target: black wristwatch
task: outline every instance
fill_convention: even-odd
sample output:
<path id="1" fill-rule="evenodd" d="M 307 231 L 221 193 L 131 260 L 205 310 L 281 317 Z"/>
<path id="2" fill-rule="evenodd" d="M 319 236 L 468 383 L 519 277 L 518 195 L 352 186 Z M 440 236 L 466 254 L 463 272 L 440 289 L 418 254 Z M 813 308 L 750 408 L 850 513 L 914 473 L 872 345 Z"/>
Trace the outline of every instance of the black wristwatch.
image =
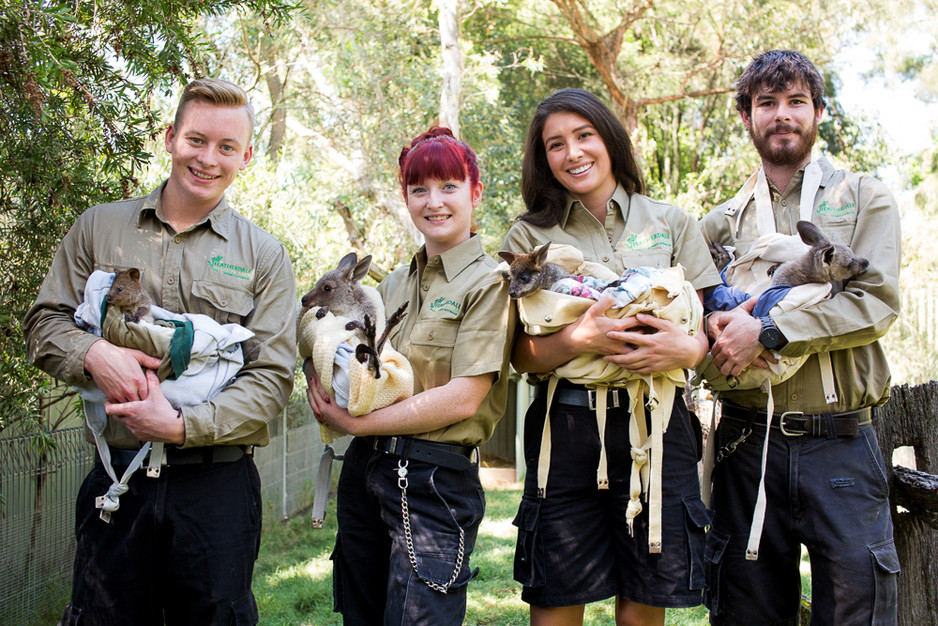
<path id="1" fill-rule="evenodd" d="M 770 350 L 777 350 L 784 344 L 785 338 L 769 315 L 760 318 L 761 326 L 761 331 L 759 337 L 759 342 L 766 348 Z"/>

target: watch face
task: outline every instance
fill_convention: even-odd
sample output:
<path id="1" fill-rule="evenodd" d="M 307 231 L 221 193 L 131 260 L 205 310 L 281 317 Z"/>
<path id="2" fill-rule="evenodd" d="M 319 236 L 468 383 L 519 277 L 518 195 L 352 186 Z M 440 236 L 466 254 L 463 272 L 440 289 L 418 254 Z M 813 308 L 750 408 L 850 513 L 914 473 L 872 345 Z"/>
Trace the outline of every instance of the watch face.
<path id="1" fill-rule="evenodd" d="M 776 328 L 770 326 L 762 329 L 759 338 L 760 343 L 768 349 L 776 349 L 781 342 L 781 332 Z"/>

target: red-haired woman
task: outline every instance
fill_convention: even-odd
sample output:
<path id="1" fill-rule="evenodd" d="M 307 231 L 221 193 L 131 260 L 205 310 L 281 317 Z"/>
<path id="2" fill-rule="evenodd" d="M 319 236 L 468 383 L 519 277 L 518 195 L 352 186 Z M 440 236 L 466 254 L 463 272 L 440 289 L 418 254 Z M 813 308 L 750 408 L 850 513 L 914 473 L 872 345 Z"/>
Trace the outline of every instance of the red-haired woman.
<path id="1" fill-rule="evenodd" d="M 506 406 L 508 363 L 514 324 L 506 286 L 496 270 L 496 262 L 483 252 L 480 240 L 471 232 L 472 212 L 481 200 L 483 189 L 474 152 L 445 128 L 435 128 L 414 138 L 399 158 L 401 187 L 411 218 L 426 240 L 407 266 L 396 269 L 378 287 L 388 312 L 409 301 L 406 318 L 390 334 L 391 345 L 409 359 L 415 374 L 414 396 L 364 416 L 352 417 L 326 394 L 314 375 L 308 376 L 310 405 L 322 423 L 355 436 L 345 455 L 338 490 L 338 532 L 333 560 L 335 610 L 343 614 L 345 624 L 461 624 L 465 616 L 467 583 L 475 574 L 468 564 L 486 503 L 478 474 L 478 446 L 489 439 Z"/>

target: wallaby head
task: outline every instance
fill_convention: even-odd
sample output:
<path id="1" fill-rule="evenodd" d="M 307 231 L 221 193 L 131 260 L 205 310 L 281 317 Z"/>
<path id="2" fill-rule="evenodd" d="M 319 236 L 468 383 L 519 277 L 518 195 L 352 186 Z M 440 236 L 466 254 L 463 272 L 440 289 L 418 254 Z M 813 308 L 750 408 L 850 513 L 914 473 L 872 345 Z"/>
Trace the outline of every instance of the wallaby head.
<path id="1" fill-rule="evenodd" d="M 856 255 L 848 246 L 829 241 L 819 228 L 809 221 L 799 221 L 796 226 L 801 239 L 812 248 L 803 256 L 777 266 L 772 275 L 772 284 L 783 284 L 793 286 L 816 282 L 821 283 L 843 281 L 864 273 L 869 267 L 869 261 Z"/>
<path id="2" fill-rule="evenodd" d="M 108 304 L 119 308 L 127 321 L 138 322 L 141 317 L 149 314 L 151 299 L 142 286 L 140 269 L 132 268 L 116 272 L 114 279 L 106 296 Z"/>
<path id="3" fill-rule="evenodd" d="M 509 294 L 512 299 L 517 299 L 541 289 L 550 287 L 556 281 L 572 275 L 558 264 L 546 261 L 547 255 L 551 242 L 548 242 L 530 253 L 524 254 L 516 254 L 505 251 L 499 252 L 499 256 L 510 264 L 506 277 L 509 281 Z"/>
<path id="4" fill-rule="evenodd" d="M 327 310 L 338 316 L 349 316 L 361 320 L 364 314 L 369 314 L 373 320 L 375 316 L 374 306 L 359 284 L 368 272 L 372 257 L 368 255 L 359 260 L 354 252 L 343 257 L 336 268 L 325 273 L 308 293 L 302 297 L 301 303 L 304 308 L 321 307 L 319 317 L 323 316 Z"/>

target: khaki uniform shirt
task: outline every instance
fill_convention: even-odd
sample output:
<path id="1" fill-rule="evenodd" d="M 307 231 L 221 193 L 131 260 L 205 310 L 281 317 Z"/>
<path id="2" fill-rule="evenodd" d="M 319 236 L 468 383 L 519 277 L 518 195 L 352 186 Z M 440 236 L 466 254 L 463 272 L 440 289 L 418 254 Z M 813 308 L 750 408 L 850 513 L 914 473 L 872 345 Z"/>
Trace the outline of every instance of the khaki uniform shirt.
<path id="1" fill-rule="evenodd" d="M 845 290 L 811 307 L 771 316 L 789 342 L 779 353 L 788 356 L 815 355 L 830 350 L 838 397 L 836 404 L 825 404 L 818 358 L 813 356 L 787 381 L 772 388 L 777 411 L 798 410 L 815 413 L 839 412 L 884 404 L 891 388 L 889 367 L 879 341 L 899 314 L 900 220 L 895 200 L 882 182 L 872 177 L 836 169 L 824 158 L 818 160 L 823 175 L 815 200 L 813 221 L 831 241 L 849 245 L 856 254 L 870 260 L 870 269 L 848 283 Z M 755 201 L 751 200 L 742 213 L 737 231 L 736 216 L 726 215 L 727 202 L 702 218 L 701 227 L 708 240 L 735 246 L 737 258 L 747 252 L 757 236 Z M 800 197 L 803 174 L 801 169 L 782 193 L 769 183 L 777 233 L 795 234 L 800 212 Z M 767 396 L 759 390 L 724 392 L 725 398 L 741 405 L 765 407 Z"/>
<path id="2" fill-rule="evenodd" d="M 501 249 L 515 253 L 528 253 L 545 242 L 570 245 L 582 251 L 585 260 L 601 263 L 620 275 L 628 268 L 644 266 L 667 268 L 679 264 L 683 266 L 686 279 L 698 290 L 719 284 L 721 279 L 713 263 L 705 242 L 694 219 L 681 209 L 638 194 L 627 194 L 620 185 L 608 202 L 605 227 L 579 202 L 568 196 L 566 209 L 559 223 L 551 228 L 538 227 L 520 219 L 510 228 Z"/>
<path id="3" fill-rule="evenodd" d="M 515 316 L 509 302 L 507 283 L 496 269 L 497 263 L 483 252 L 479 237 L 473 237 L 440 255 L 427 258 L 425 247 L 419 250 L 409 265 L 395 270 L 378 287 L 389 315 L 408 300 L 407 317 L 389 334 L 391 345 L 409 359 L 414 371 L 414 393 L 445 385 L 453 378 L 495 373 L 497 378 L 474 416 L 430 433 L 415 435 L 420 438 L 470 446 L 480 445 L 490 438 L 499 419 L 503 416 L 507 402 L 509 356 L 514 334 Z"/>
<path id="4" fill-rule="evenodd" d="M 70 385 L 91 381 L 82 364 L 90 344 L 101 339 L 77 327 L 72 316 L 83 299 L 84 282 L 95 269 L 110 272 L 136 267 L 141 269 L 141 280 L 153 303 L 170 311 L 206 314 L 220 323 L 239 323 L 256 334 L 242 344 L 245 363 L 234 382 L 207 403 L 183 408 L 186 432 L 184 447 L 220 445 L 266 445 L 269 441 L 268 423 L 282 410 L 292 389 L 295 364 L 295 283 L 289 256 L 281 243 L 228 206 L 224 198 L 202 222 L 179 234 L 161 217 L 161 186 L 145 197 L 96 206 L 82 213 L 63 240 L 35 301 L 23 321 L 29 359 L 38 367 Z M 126 427 L 109 418 L 105 436 L 109 444 L 123 448 L 137 448 L 141 444 Z"/>

